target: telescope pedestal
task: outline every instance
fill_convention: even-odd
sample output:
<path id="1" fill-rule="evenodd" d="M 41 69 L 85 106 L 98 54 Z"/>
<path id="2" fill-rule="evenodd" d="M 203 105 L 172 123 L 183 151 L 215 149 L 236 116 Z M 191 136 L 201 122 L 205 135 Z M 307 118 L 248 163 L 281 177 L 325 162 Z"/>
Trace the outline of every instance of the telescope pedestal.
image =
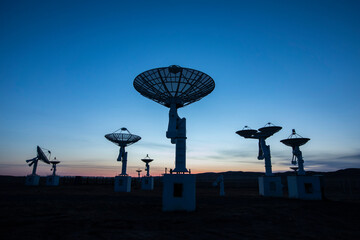
<path id="1" fill-rule="evenodd" d="M 39 184 L 40 176 L 39 176 L 35 174 L 29 174 L 31 175 L 27 175 L 25 185 L 30 186 L 38 186 Z"/>
<path id="2" fill-rule="evenodd" d="M 259 188 L 259 193 L 261 196 L 272 197 L 282 197 L 283 195 L 282 185 L 281 181 L 281 177 L 271 176 L 263 176 L 258 178 Z"/>
<path id="3" fill-rule="evenodd" d="M 52 175 L 49 175 L 51 176 L 47 176 L 46 179 L 46 185 L 49 186 L 58 186 L 60 181 L 60 177 L 55 175 L 56 176 Z"/>
<path id="4" fill-rule="evenodd" d="M 288 176 L 287 178 L 288 186 L 289 198 L 293 198 L 307 200 L 321 200 L 323 195 L 323 183 L 322 176 Z"/>
<path id="5" fill-rule="evenodd" d="M 142 176 L 141 183 L 141 189 L 144 190 L 153 190 L 154 188 L 154 178 L 150 176 L 144 176 L 143 178 Z"/>
<path id="6" fill-rule="evenodd" d="M 117 192 L 130 192 L 131 190 L 131 177 L 129 176 L 117 176 L 115 177 L 114 186 L 114 191 Z"/>
<path id="7" fill-rule="evenodd" d="M 163 186 L 162 209 L 164 211 L 195 211 L 196 207 L 196 187 L 195 189 L 196 183 L 196 179 L 195 175 L 189 174 L 164 174 L 163 180 L 164 188 Z"/>

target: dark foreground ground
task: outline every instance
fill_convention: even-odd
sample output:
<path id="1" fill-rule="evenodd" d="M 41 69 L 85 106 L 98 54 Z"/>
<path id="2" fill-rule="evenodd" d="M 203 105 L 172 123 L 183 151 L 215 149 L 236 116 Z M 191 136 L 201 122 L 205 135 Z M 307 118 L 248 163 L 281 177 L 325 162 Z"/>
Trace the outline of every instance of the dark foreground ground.
<path id="1" fill-rule="evenodd" d="M 40 186 L 36 187 L 27 187 L 22 184 L 1 184 L 0 197 L 0 239 L 6 239 L 360 239 L 360 202 L 357 198 L 343 199 L 328 187 L 328 195 L 330 199 L 323 201 L 311 201 L 293 200 L 285 198 L 266 198 L 258 196 L 256 185 L 246 184 L 244 188 L 239 184 L 227 184 L 225 197 L 218 196 L 218 189 L 211 187 L 211 183 L 199 182 L 197 186 L 197 211 L 189 213 L 184 212 L 170 213 L 161 212 L 161 186 L 159 182 L 154 191 L 148 192 L 133 188 L 132 193 L 114 193 L 112 185 L 64 185 L 57 187 Z"/>

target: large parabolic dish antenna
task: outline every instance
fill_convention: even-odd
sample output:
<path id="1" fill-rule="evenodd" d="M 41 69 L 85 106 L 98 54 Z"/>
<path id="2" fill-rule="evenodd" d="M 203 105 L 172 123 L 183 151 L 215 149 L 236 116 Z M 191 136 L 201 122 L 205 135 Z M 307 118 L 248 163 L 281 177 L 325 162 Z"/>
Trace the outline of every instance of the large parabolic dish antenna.
<path id="1" fill-rule="evenodd" d="M 117 145 L 120 146 L 119 157 L 118 155 L 117 161 L 121 161 L 122 163 L 122 170 L 121 175 L 128 175 L 126 174 L 127 160 L 127 152 L 125 151 L 125 147 L 135 143 L 141 139 L 141 137 L 130 133 L 127 128 L 121 128 L 112 133 L 108 134 L 105 135 L 105 138 Z M 117 131 L 122 130 L 119 132 Z"/>
<path id="2" fill-rule="evenodd" d="M 178 117 L 177 109 L 188 105 L 201 99 L 211 93 L 215 87 L 215 82 L 210 76 L 200 71 L 188 68 L 184 68 L 176 65 L 170 65 L 172 66 L 152 69 L 139 74 L 134 80 L 134 88 L 142 95 L 160 104 L 170 108 L 169 115 L 169 122 L 168 129 L 166 136 L 171 139 L 171 143 L 176 144 L 175 165 L 174 172 L 180 173 L 189 172 L 186 168 L 186 119 Z"/>
<path id="3" fill-rule="evenodd" d="M 165 106 L 170 108 L 172 102 L 175 102 L 177 108 L 183 107 L 199 100 L 213 91 L 215 87 L 215 82 L 210 76 L 200 71 L 188 68 L 184 68 L 176 65 L 171 65 L 173 66 L 152 69 L 139 74 L 135 79 L 133 84 L 135 89 L 142 95 Z"/>
<path id="4" fill-rule="evenodd" d="M 46 156 L 42 149 L 38 146 L 37 147 L 37 157 L 25 161 L 30 165 L 28 166 L 33 166 L 33 168 L 32 175 L 36 175 L 37 165 L 39 160 L 43 161 L 45 163 L 50 164 L 49 157 Z M 46 149 L 50 157 L 51 154 L 51 151 Z"/>

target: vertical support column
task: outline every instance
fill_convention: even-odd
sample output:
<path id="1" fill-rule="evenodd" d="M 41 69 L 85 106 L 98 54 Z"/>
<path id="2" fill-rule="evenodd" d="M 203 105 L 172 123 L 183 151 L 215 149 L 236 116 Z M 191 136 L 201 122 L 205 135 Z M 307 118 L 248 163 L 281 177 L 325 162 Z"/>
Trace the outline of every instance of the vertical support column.
<path id="1" fill-rule="evenodd" d="M 53 164 L 52 168 L 53 166 L 53 174 L 51 175 L 55 176 L 56 174 L 56 164 Z"/>
<path id="2" fill-rule="evenodd" d="M 151 176 L 149 175 L 150 169 L 149 163 L 146 163 L 146 169 L 147 173 L 146 176 Z"/>
<path id="3" fill-rule="evenodd" d="M 166 134 L 166 137 L 171 139 L 171 144 L 176 144 L 175 163 L 175 167 L 173 171 L 176 172 L 189 172 L 186 168 L 186 119 L 184 118 L 180 118 L 177 113 L 176 103 L 172 103 L 170 108 L 169 115 L 169 119 L 168 130 Z"/>
<path id="4" fill-rule="evenodd" d="M 126 174 L 127 164 L 127 152 L 124 152 L 124 155 L 122 159 L 122 170 L 121 175 L 128 175 Z"/>
<path id="5" fill-rule="evenodd" d="M 38 160 L 35 160 L 34 163 L 32 174 L 32 175 L 36 175 L 37 166 L 38 164 Z"/>
<path id="6" fill-rule="evenodd" d="M 297 146 L 293 148 L 293 154 L 297 157 L 298 161 L 298 167 L 299 167 L 298 171 L 298 175 L 303 176 L 305 175 L 304 165 L 304 161 L 302 156 L 302 152 L 300 151 L 299 146 Z"/>
<path id="7" fill-rule="evenodd" d="M 260 137 L 259 141 L 265 160 L 265 175 L 268 176 L 273 176 L 272 169 L 271 161 L 270 146 L 268 145 L 266 145 L 265 139 L 261 138 Z"/>

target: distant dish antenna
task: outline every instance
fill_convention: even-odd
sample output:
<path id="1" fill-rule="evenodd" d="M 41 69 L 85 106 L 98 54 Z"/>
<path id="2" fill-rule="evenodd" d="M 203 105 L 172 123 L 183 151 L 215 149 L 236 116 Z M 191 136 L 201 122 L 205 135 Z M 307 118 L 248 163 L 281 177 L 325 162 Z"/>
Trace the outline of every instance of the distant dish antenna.
<path id="1" fill-rule="evenodd" d="M 298 165 L 298 167 L 289 167 L 292 169 L 297 168 L 294 172 L 298 171 L 297 174 L 300 175 L 305 175 L 304 165 L 304 161 L 302 156 L 302 152 L 301 152 L 299 147 L 307 143 L 310 139 L 308 138 L 304 138 L 296 133 L 295 129 L 293 129 L 291 135 L 286 139 L 284 139 L 279 142 L 281 142 L 287 146 L 292 147 L 293 151 L 293 154 L 291 162 L 294 165 Z"/>
<path id="2" fill-rule="evenodd" d="M 282 127 L 273 125 L 273 124 L 269 122 L 264 127 L 260 128 L 257 130 L 252 129 L 247 126 L 246 125 L 243 129 L 236 132 L 239 135 L 245 138 L 256 139 L 258 139 L 259 143 L 259 145 L 258 160 L 262 160 L 265 159 L 265 175 L 268 176 L 272 176 L 271 156 L 270 151 L 270 146 L 266 144 L 266 139 L 271 136 L 273 135 L 282 129 Z"/>
<path id="3" fill-rule="evenodd" d="M 219 195 L 222 196 L 226 195 L 225 194 L 224 187 L 224 179 L 222 173 L 221 175 L 217 177 L 217 179 L 213 182 L 213 186 L 215 187 L 219 185 L 220 191 Z"/>
<path id="4" fill-rule="evenodd" d="M 53 174 L 51 175 L 56 176 L 56 167 L 58 166 L 55 166 L 61 162 L 55 159 L 57 158 L 55 156 L 54 160 L 50 161 L 50 162 L 52 165 L 51 171 L 53 171 Z"/>
<path id="5" fill-rule="evenodd" d="M 45 155 L 44 151 L 38 146 L 37 147 L 37 156 L 35 158 L 27 160 L 25 161 L 27 162 L 29 166 L 33 166 L 33 168 L 32 175 L 36 175 L 36 172 L 39 159 L 45 163 L 50 164 L 50 163 L 49 159 L 51 155 L 51 151 L 46 149 L 43 150 L 46 150 L 49 156 L 49 158 Z"/>
<path id="6" fill-rule="evenodd" d="M 125 151 L 125 147 L 135 143 L 141 139 L 141 137 L 136 135 L 131 134 L 128 130 L 128 129 L 123 127 L 119 129 L 112 133 L 105 135 L 105 138 L 114 143 L 120 147 L 119 156 L 118 155 L 117 161 L 121 161 L 122 163 L 122 171 L 120 175 L 127 176 L 126 170 L 127 166 L 127 152 Z M 122 130 L 119 132 L 117 131 Z"/>
<path id="7" fill-rule="evenodd" d="M 186 118 L 180 118 L 177 112 L 177 109 L 188 105 L 201 99 L 211 93 L 215 87 L 215 82 L 211 77 L 204 73 L 197 70 L 181 67 L 176 65 L 172 65 L 168 67 L 157 68 L 146 71 L 138 75 L 134 80 L 134 88 L 142 95 L 166 107 L 170 108 L 169 115 L 169 122 L 166 137 L 171 139 L 171 143 L 176 145 L 175 168 L 173 172 L 181 173 L 188 172 L 186 168 Z"/>
<path id="8" fill-rule="evenodd" d="M 148 155 L 148 153 L 144 159 L 141 159 L 146 165 L 145 171 L 147 172 L 146 175 L 148 178 L 150 175 L 150 168 L 149 163 L 153 161 L 153 159 L 151 159 Z"/>
<path id="9" fill-rule="evenodd" d="M 138 177 L 140 180 L 140 175 L 142 171 L 143 170 L 139 169 L 135 171 L 138 173 Z"/>

